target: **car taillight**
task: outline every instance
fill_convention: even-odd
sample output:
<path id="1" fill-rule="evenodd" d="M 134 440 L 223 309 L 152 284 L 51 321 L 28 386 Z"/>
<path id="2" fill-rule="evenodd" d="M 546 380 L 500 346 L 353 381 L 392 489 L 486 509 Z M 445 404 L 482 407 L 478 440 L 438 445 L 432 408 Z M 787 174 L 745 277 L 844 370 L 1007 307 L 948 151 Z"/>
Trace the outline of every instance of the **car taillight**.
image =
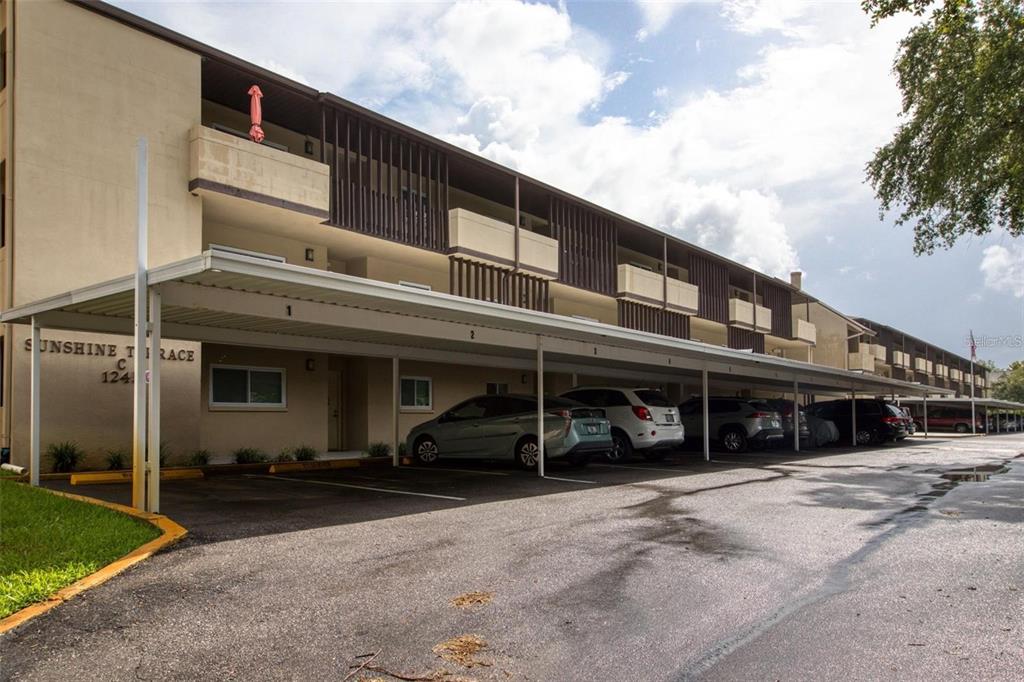
<path id="1" fill-rule="evenodd" d="M 653 417 L 649 409 L 645 406 L 632 406 L 632 410 L 635 415 L 638 419 L 649 421 L 653 421 Z"/>
<path id="2" fill-rule="evenodd" d="M 771 413 L 758 411 L 751 414 L 750 416 L 753 418 L 768 418 L 774 415 Z"/>
<path id="3" fill-rule="evenodd" d="M 568 409 L 555 409 L 547 411 L 550 413 L 566 419 L 571 419 L 571 411 Z"/>
<path id="4" fill-rule="evenodd" d="M 889 424 L 897 424 L 902 423 L 902 419 L 898 417 L 890 416 L 881 418 L 883 422 Z"/>

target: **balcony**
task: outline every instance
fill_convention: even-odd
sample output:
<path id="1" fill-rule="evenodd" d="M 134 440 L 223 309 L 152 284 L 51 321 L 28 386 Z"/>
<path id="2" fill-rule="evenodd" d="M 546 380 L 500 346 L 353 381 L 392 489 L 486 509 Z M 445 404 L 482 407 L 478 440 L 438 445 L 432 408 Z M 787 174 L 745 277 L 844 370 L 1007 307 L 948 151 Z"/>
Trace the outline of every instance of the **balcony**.
<path id="1" fill-rule="evenodd" d="M 942 364 L 936 364 L 934 367 L 934 372 L 937 377 L 945 378 L 949 378 L 949 371 L 948 367 Z"/>
<path id="2" fill-rule="evenodd" d="M 516 231 L 514 225 L 459 208 L 449 210 L 449 251 L 472 260 L 493 264 L 503 268 L 511 269 L 515 267 Z M 558 241 L 521 228 L 518 232 L 519 240 L 519 268 L 533 275 L 547 279 L 558 278 Z"/>
<path id="3" fill-rule="evenodd" d="M 929 374 L 933 374 L 933 363 L 923 358 L 914 358 L 914 369 L 918 372 Z"/>
<path id="4" fill-rule="evenodd" d="M 874 372 L 875 366 L 875 356 L 870 347 L 872 344 L 860 343 L 857 351 L 848 353 L 849 361 L 849 369 L 854 370 Z"/>
<path id="5" fill-rule="evenodd" d="M 961 381 L 961 371 L 956 368 L 949 368 L 949 378 L 954 381 L 958 382 Z"/>
<path id="6" fill-rule="evenodd" d="M 217 213 L 228 211 L 228 215 L 243 215 L 246 220 L 277 220 L 302 216 L 317 224 L 329 219 L 329 203 L 330 171 L 327 165 L 201 125 L 194 125 L 190 131 L 190 174 L 189 191 L 204 196 L 204 208 L 216 217 Z"/>
<path id="7" fill-rule="evenodd" d="M 816 345 L 816 326 L 812 323 L 802 319 L 797 318 L 793 318 L 793 339 L 803 341 L 811 345 Z"/>
<path id="8" fill-rule="evenodd" d="M 694 285 L 672 278 L 666 278 L 662 275 L 630 264 L 620 264 L 617 268 L 617 297 L 648 305 L 667 308 L 674 311 L 690 315 L 696 314 L 698 310 L 698 287 Z"/>
<path id="9" fill-rule="evenodd" d="M 771 309 L 736 298 L 729 298 L 729 324 L 739 327 L 763 333 L 770 333 L 772 326 Z M 755 323 L 755 310 L 756 312 L 756 326 Z"/>
<path id="10" fill-rule="evenodd" d="M 909 354 L 902 351 L 893 350 L 892 355 L 892 362 L 893 366 L 903 368 L 910 368 L 911 363 Z"/>
<path id="11" fill-rule="evenodd" d="M 876 361 L 885 365 L 887 355 L 885 347 L 879 344 L 869 344 L 869 349 Z"/>

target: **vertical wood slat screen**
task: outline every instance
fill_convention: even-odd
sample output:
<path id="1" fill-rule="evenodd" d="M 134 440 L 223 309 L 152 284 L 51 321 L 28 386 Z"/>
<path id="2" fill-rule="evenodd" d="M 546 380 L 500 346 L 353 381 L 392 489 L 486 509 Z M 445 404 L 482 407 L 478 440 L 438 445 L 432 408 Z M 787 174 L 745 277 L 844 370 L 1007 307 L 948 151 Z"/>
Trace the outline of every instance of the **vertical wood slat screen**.
<path id="1" fill-rule="evenodd" d="M 764 306 L 771 310 L 772 316 L 771 335 L 782 338 L 793 339 L 792 302 L 792 291 L 768 282 L 764 282 L 760 284 L 763 297 Z"/>
<path id="2" fill-rule="evenodd" d="M 728 294 L 729 288 L 727 267 L 723 264 L 715 262 L 698 254 L 690 254 L 690 260 L 689 277 L 690 283 L 699 287 L 698 300 L 698 314 L 701 318 L 722 323 L 728 323 Z"/>
<path id="3" fill-rule="evenodd" d="M 327 152 L 326 161 L 331 170 L 330 223 L 367 234 L 444 253 L 448 244 L 448 157 L 442 151 L 411 140 L 385 127 L 377 125 L 350 112 L 333 107 L 323 113 L 321 142 Z"/>
<path id="4" fill-rule="evenodd" d="M 760 333 L 745 329 L 729 325 L 727 329 L 727 344 L 729 348 L 743 350 L 752 348 L 754 352 L 763 354 L 765 350 L 764 335 Z"/>
<path id="5" fill-rule="evenodd" d="M 549 289 L 548 280 L 488 264 L 462 258 L 450 257 L 449 264 L 450 292 L 455 295 L 503 304 L 541 312 L 549 312 Z"/>
<path id="6" fill-rule="evenodd" d="M 616 286 L 616 227 L 613 220 L 574 203 L 552 197 L 549 200 L 549 219 L 552 237 L 559 242 L 559 281 L 574 286 L 609 295 L 614 295 Z"/>
<path id="7" fill-rule="evenodd" d="M 620 299 L 618 303 L 618 314 L 619 326 L 629 329 L 664 335 L 681 339 L 690 339 L 690 321 L 689 316 L 662 308 L 658 308 Z"/>

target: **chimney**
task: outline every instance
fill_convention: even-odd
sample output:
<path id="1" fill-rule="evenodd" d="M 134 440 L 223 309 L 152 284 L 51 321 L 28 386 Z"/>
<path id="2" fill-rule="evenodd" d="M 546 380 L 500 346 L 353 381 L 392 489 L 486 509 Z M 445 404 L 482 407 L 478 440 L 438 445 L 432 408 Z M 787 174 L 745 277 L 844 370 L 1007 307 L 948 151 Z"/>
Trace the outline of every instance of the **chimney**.
<path id="1" fill-rule="evenodd" d="M 792 286 L 797 289 L 802 289 L 802 271 L 793 271 L 790 275 L 790 281 Z"/>

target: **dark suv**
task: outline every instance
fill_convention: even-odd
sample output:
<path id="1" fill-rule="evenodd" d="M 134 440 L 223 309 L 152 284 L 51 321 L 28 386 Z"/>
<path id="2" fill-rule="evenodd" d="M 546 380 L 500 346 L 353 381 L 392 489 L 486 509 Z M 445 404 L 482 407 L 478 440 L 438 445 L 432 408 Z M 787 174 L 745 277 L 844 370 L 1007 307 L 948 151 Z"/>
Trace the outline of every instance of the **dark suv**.
<path id="1" fill-rule="evenodd" d="M 856 399 L 856 442 L 859 446 L 906 438 L 908 434 L 902 411 L 896 406 L 880 399 Z M 820 418 L 832 421 L 839 431 L 842 443 L 851 443 L 853 435 L 852 430 L 851 399 L 842 399 L 812 403 L 806 408 L 809 413 Z"/>
<path id="2" fill-rule="evenodd" d="M 726 451 L 736 453 L 745 451 L 749 446 L 760 447 L 783 440 L 783 431 L 780 415 L 763 401 L 728 397 L 708 397 L 710 438 L 716 440 Z M 702 398 L 694 397 L 679 405 L 680 417 L 688 436 L 692 436 L 692 442 L 699 442 L 703 436 Z"/>

